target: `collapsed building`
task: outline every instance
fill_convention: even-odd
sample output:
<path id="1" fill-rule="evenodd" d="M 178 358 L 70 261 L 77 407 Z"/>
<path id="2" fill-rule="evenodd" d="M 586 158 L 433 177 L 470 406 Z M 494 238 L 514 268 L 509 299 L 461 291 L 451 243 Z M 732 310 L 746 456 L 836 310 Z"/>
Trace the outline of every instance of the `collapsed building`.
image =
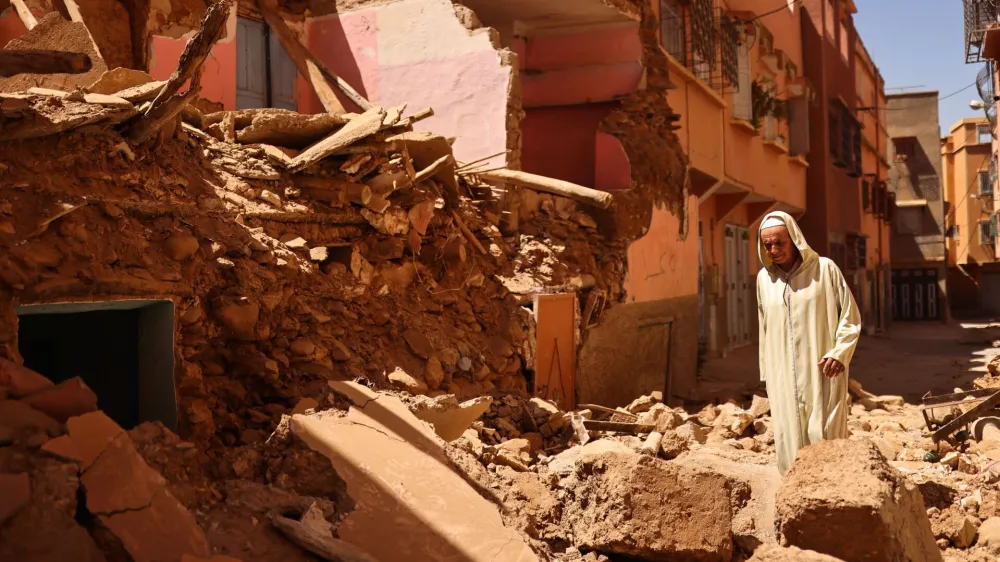
<path id="1" fill-rule="evenodd" d="M 553 12 L 518 3 L 405 0 L 397 2 L 232 3 L 97 3 L 12 1 L 0 28 L 13 36 L 0 57 L 0 392 L 0 559 L 168 561 L 347 560 L 854 560 L 941 560 L 941 552 L 985 560 L 999 548 L 994 435 L 930 443 L 912 406 L 853 387 L 852 440 L 811 448 L 782 484 L 774 469 L 769 404 L 761 396 L 686 412 L 670 405 L 693 386 L 695 307 L 642 261 L 660 237 L 687 235 L 685 160 L 676 146 L 653 19 L 640 3 L 565 3 Z M 283 55 L 299 75 L 294 90 L 273 87 Z M 239 54 L 260 51 L 276 68 L 254 75 Z M 267 31 L 241 45 L 240 27 Z M 350 75 L 346 59 L 371 63 Z M 296 111 L 278 106 L 293 91 Z"/>

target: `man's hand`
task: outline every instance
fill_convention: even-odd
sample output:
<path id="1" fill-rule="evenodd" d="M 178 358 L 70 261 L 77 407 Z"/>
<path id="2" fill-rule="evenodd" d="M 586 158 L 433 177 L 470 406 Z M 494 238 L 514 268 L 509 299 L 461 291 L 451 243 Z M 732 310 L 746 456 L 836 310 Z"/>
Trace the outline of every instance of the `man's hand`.
<path id="1" fill-rule="evenodd" d="M 844 372 L 844 367 L 842 363 L 832 358 L 825 358 L 818 363 L 824 376 L 831 378 L 836 377 Z"/>

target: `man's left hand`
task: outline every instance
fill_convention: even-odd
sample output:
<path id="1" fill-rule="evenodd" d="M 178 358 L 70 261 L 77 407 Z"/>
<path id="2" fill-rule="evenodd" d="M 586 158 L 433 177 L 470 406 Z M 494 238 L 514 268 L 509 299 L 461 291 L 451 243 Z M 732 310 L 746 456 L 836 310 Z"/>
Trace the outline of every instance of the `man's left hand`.
<path id="1" fill-rule="evenodd" d="M 842 363 L 832 358 L 825 358 L 818 363 L 824 376 L 831 378 L 837 377 L 844 372 L 844 367 Z"/>

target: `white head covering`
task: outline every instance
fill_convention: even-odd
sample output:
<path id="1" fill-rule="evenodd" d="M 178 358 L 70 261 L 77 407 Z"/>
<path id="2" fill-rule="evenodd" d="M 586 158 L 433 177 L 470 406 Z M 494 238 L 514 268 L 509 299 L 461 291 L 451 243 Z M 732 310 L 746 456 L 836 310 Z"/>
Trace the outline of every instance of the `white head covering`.
<path id="1" fill-rule="evenodd" d="M 785 223 L 780 217 L 771 215 L 766 218 L 761 225 L 760 229 L 762 230 L 768 228 L 782 226 L 780 227 L 784 227 L 787 225 Z"/>

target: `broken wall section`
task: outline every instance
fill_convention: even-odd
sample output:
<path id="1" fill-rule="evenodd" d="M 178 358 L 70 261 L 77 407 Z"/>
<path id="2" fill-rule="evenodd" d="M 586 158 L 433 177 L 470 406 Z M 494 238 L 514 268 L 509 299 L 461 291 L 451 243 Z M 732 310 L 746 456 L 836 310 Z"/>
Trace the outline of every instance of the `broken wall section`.
<path id="1" fill-rule="evenodd" d="M 479 26 L 473 14 L 466 10 L 459 16 L 450 0 L 402 0 L 358 7 L 350 11 L 310 18 L 305 21 L 306 46 L 328 68 L 349 83 L 371 102 L 385 106 L 407 104 L 411 113 L 427 107 L 436 109 L 435 115 L 415 125 L 415 129 L 457 138 L 453 145 L 456 159 L 466 162 L 497 154 L 488 161 L 492 166 L 513 164 L 501 154 L 517 142 L 510 139 L 511 121 L 516 119 L 516 110 L 512 113 L 508 102 L 516 74 L 510 63 L 510 54 L 498 48 L 495 31 Z M 303 87 L 300 79 L 299 110 L 305 113 L 322 112 L 322 105 L 311 90 Z M 340 101 L 350 110 L 357 109 L 343 96 Z"/>

